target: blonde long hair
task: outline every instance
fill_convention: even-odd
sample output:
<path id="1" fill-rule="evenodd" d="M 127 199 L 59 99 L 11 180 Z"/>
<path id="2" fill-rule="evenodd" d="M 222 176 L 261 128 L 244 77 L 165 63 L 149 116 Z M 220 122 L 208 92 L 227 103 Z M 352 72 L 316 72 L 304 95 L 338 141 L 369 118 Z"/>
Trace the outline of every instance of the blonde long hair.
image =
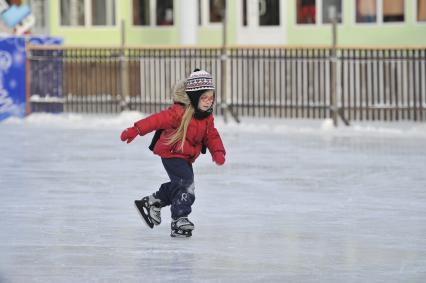
<path id="1" fill-rule="evenodd" d="M 181 103 L 185 105 L 185 110 L 181 120 L 181 122 L 175 133 L 167 140 L 167 144 L 169 145 L 177 143 L 179 141 L 181 141 L 180 149 L 183 151 L 184 144 L 186 139 L 187 131 L 190 122 L 195 110 L 192 105 L 188 96 L 185 91 L 185 80 L 180 80 L 175 86 L 173 90 L 173 98 L 174 102 Z"/>

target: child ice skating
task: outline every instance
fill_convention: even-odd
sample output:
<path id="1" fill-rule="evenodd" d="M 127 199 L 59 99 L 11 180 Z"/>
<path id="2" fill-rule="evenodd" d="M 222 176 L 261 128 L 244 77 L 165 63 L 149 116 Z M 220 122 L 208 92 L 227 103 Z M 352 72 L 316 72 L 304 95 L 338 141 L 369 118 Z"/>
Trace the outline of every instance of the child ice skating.
<path id="1" fill-rule="evenodd" d="M 150 149 L 156 154 L 160 156 L 164 167 L 171 181 L 161 185 L 158 191 L 135 202 L 138 209 L 148 225 L 152 228 L 161 223 L 161 208 L 170 205 L 171 209 L 171 237 L 190 237 L 195 226 L 188 218 L 195 199 L 194 188 L 194 176 L 192 164 L 207 146 L 214 162 L 218 165 L 223 165 L 225 161 L 225 150 L 219 134 L 214 125 L 214 119 L 212 114 L 215 96 L 213 78 L 209 73 L 203 70 L 196 69 L 186 80 L 178 83 L 174 90 L 174 104 L 167 109 L 134 123 L 133 127 L 128 128 L 121 133 L 121 140 L 129 143 L 139 135 L 142 136 L 156 130 Z"/>

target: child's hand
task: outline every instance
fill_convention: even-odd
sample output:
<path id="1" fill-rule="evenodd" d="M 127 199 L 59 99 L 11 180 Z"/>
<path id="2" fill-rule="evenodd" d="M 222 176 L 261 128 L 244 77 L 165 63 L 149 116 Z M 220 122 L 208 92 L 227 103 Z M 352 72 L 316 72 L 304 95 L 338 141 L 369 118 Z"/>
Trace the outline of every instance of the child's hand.
<path id="1" fill-rule="evenodd" d="M 129 143 L 134 140 L 139 133 L 138 129 L 135 127 L 131 127 L 129 128 L 128 128 L 122 132 L 120 137 L 122 141 L 127 141 L 127 143 Z"/>
<path id="2" fill-rule="evenodd" d="M 225 162 L 225 156 L 223 152 L 219 151 L 215 152 L 214 151 L 212 158 L 213 156 L 213 160 L 216 164 L 220 166 L 224 164 Z"/>

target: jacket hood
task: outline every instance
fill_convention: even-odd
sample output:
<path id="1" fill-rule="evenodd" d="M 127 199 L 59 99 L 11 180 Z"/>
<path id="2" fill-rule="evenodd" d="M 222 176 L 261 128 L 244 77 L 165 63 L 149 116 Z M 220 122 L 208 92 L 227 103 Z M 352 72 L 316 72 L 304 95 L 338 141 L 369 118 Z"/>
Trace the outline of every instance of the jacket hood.
<path id="1" fill-rule="evenodd" d="M 188 105 L 191 103 L 189 98 L 185 91 L 185 80 L 181 80 L 174 86 L 173 91 L 173 101 L 179 103 L 186 105 Z"/>

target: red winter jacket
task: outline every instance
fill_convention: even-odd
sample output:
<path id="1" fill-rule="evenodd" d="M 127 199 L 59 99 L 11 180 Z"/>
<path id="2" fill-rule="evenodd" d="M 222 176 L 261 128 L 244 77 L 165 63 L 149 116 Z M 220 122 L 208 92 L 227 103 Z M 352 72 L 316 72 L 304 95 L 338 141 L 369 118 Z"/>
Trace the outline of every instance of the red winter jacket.
<path id="1" fill-rule="evenodd" d="M 221 152 L 226 153 L 218 131 L 214 126 L 214 120 L 213 115 L 209 115 L 207 118 L 200 120 L 192 118 L 189 124 L 183 150 L 181 150 L 180 142 L 170 145 L 167 144 L 168 138 L 176 131 L 180 124 L 184 111 L 184 107 L 177 103 L 167 109 L 136 122 L 134 126 L 138 128 L 140 135 L 144 135 L 158 129 L 163 129 L 161 135 L 154 148 L 154 153 L 164 158 L 182 158 L 192 163 L 200 154 L 203 143 L 206 145 L 212 155 L 215 152 Z"/>

